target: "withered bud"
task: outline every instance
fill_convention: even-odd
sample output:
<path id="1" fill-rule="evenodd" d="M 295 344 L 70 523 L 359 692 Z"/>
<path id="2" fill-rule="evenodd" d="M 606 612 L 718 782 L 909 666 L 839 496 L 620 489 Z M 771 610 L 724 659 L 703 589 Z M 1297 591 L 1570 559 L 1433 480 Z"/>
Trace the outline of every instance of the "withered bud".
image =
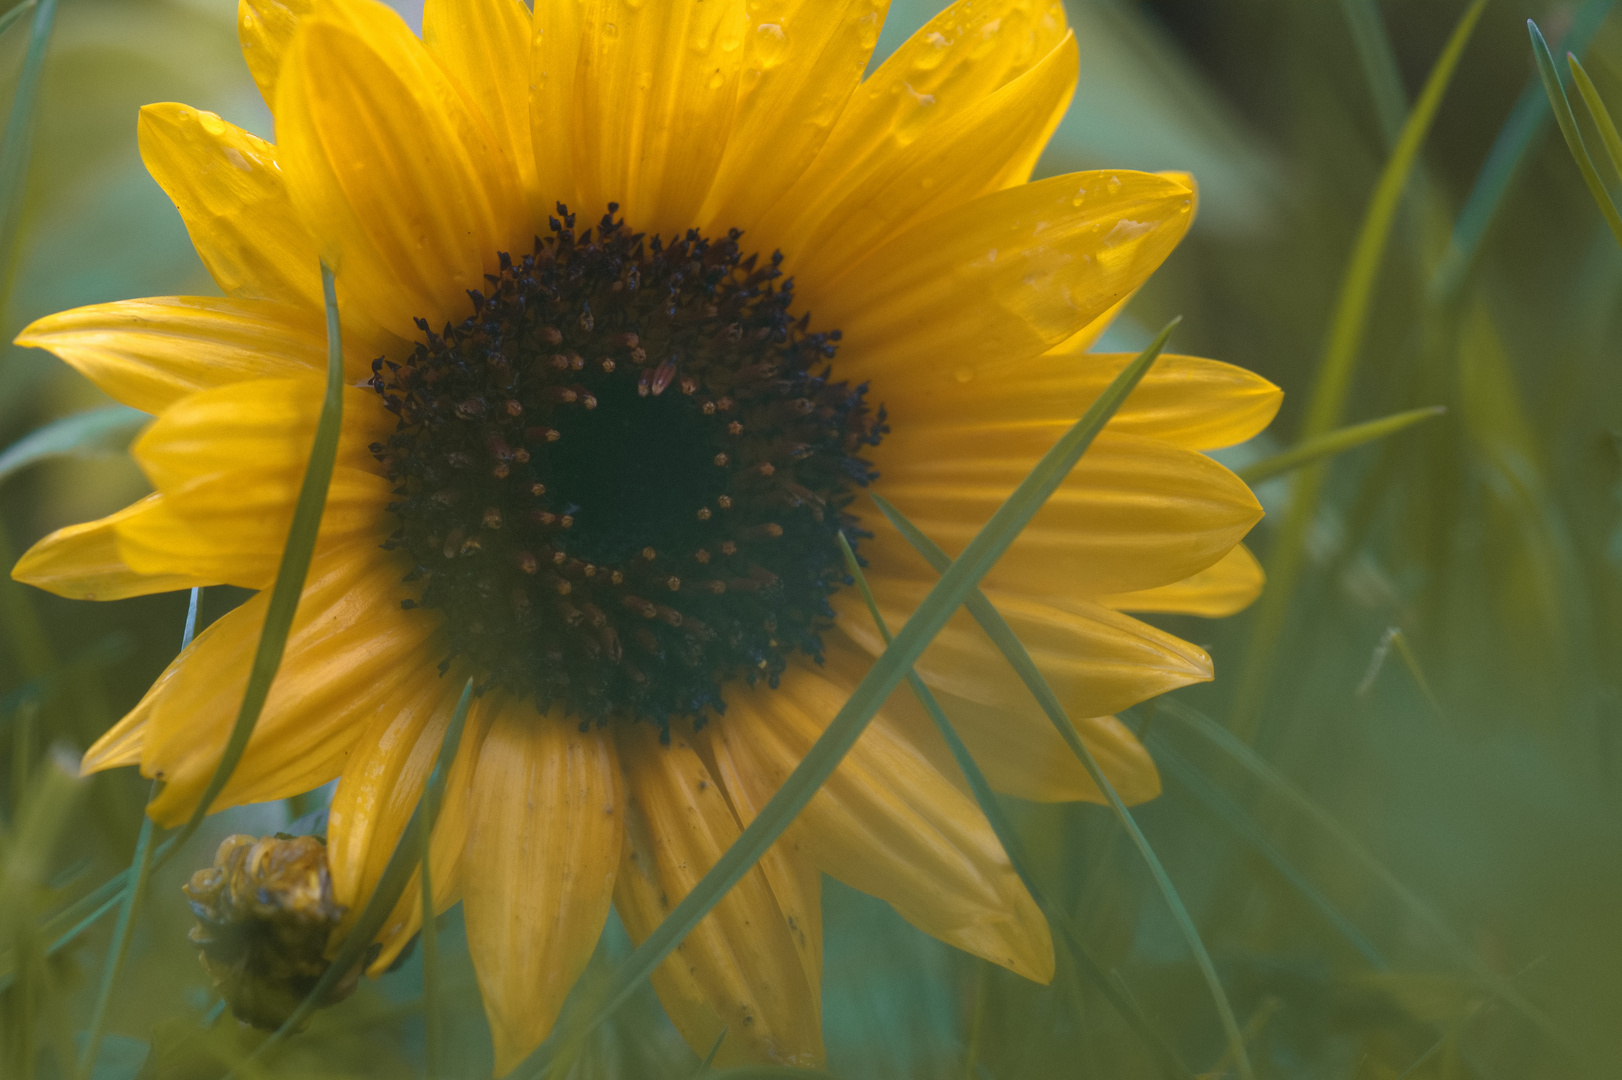
<path id="1" fill-rule="evenodd" d="M 281 834 L 260 838 L 237 833 L 219 844 L 213 866 L 196 871 L 183 887 L 196 921 L 188 938 L 200 947 L 200 962 L 238 1019 L 262 1029 L 277 1029 L 314 988 L 329 966 L 325 950 L 346 908 L 335 902 L 324 843 L 317 837 Z M 320 1005 L 331 1006 L 353 993 L 363 964 L 339 981 Z"/>

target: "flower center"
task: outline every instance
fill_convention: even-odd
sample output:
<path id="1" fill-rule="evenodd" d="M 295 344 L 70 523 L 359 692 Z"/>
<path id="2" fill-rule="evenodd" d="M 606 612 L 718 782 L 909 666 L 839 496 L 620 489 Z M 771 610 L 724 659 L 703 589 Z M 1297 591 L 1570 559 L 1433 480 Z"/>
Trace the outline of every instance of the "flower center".
<path id="1" fill-rule="evenodd" d="M 372 384 L 399 419 L 395 434 L 372 448 L 396 483 L 398 528 L 386 546 L 404 549 L 414 561 L 403 606 L 439 609 L 445 619 L 445 670 L 458 655 L 472 659 L 483 685 L 530 695 L 543 713 L 556 705 L 590 723 L 621 715 L 658 724 L 723 708 L 719 685 L 737 676 L 774 685 L 795 650 L 820 658 L 820 631 L 833 617 L 826 597 L 846 579 L 836 534 L 865 535 L 846 507 L 874 474 L 859 453 L 886 432 L 883 410 L 869 412 L 864 390 L 828 378 L 838 332 L 810 333 L 774 255 L 765 265 L 739 251 L 737 230 L 713 241 L 693 230 L 669 243 L 629 232 L 608 210 L 595 232 L 574 233 L 574 217 L 560 204 L 548 234 L 518 263 L 504 253 L 485 293 L 471 292 L 473 315 L 437 334 L 419 319 L 424 338 L 404 364 L 374 361 Z"/>

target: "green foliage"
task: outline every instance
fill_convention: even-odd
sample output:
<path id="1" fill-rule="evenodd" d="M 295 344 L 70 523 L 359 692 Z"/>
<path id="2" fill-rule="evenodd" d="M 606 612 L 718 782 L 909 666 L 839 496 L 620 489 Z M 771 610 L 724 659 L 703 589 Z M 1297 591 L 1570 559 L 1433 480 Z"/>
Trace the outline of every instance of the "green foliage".
<path id="1" fill-rule="evenodd" d="M 658 935 L 637 949 L 612 921 L 547 1053 L 574 1078 L 816 1076 L 803 1070 L 710 1070 L 666 1022 L 645 975 L 768 845 L 892 688 L 907 680 L 1053 929 L 1060 962 L 1053 986 L 1040 987 L 925 938 L 877 900 L 825 883 L 828 1077 L 1237 1077 L 1589 1078 L 1621 1070 L 1622 932 L 1613 913 L 1622 881 L 1622 356 L 1617 314 L 1622 252 L 1608 227 L 1622 144 L 1604 101 L 1622 93 L 1622 30 L 1607 0 L 1497 4 L 1266 0 L 1074 2 L 1084 82 L 1041 167 L 1190 168 L 1202 181 L 1200 219 L 1185 246 L 1136 298 L 1103 347 L 1133 351 L 1174 312 L 1186 313 L 1179 346 L 1258 370 L 1288 392 L 1272 432 L 1218 457 L 1255 484 L 1270 514 L 1249 541 L 1275 573 L 1260 608 L 1224 621 L 1147 617 L 1210 651 L 1219 677 L 1128 713 L 1161 768 L 1166 794 L 1142 807 L 1032 804 L 996 794 L 912 666 L 937 624 L 968 600 L 1016 665 L 1023 650 L 972 590 L 995 551 L 986 548 L 895 635 L 898 643 L 781 796 Z M 186 606 L 179 596 L 77 605 L 2 582 L 0 597 L 0 1075 L 26 1077 L 365 1077 L 488 1075 L 490 1045 L 456 908 L 398 968 L 273 1045 L 222 1017 L 188 943 L 180 883 L 226 832 L 275 832 L 325 800 L 232 809 L 181 843 L 142 824 L 148 785 L 124 771 L 77 779 L 72 762 L 172 660 Z M 187 100 L 270 134 L 236 47 L 230 0 L 32 0 L 0 14 L 0 108 L 14 114 L 0 171 L 7 338 L 45 312 L 122 296 L 212 292 L 172 208 L 142 171 L 133 141 L 136 105 Z M 43 354 L 5 346 L 0 371 L 0 560 L 54 528 L 115 510 L 143 490 L 121 451 L 141 422 Z M 425 795 L 374 900 L 380 916 L 410 887 L 437 795 Z M 886 44 L 935 11 L 935 0 L 894 0 Z M 225 587 L 201 599 L 203 626 L 243 598 Z M 1583 109 L 1573 110 L 1553 59 L 1564 52 Z M 1549 38 L 1528 58 L 1527 14 Z M 436 778 L 458 744 L 447 735 Z"/>

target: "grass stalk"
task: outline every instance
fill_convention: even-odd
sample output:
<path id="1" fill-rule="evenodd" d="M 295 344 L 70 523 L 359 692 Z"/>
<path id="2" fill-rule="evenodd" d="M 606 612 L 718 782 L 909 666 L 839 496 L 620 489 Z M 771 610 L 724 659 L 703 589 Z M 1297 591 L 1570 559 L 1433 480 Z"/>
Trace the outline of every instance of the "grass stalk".
<path id="1" fill-rule="evenodd" d="M 1528 18 L 1527 25 L 1533 54 L 1547 97 L 1563 136 L 1595 203 L 1619 244 L 1622 244 L 1622 214 L 1605 186 L 1589 153 L 1545 39 L 1534 21 Z"/>
<path id="2" fill-rule="evenodd" d="M 1344 427 L 1315 438 L 1308 439 L 1291 448 L 1238 470 L 1241 479 L 1252 485 L 1388 436 L 1422 421 L 1446 413 L 1446 407 L 1438 405 L 1409 410 L 1374 420 Z"/>
<path id="3" fill-rule="evenodd" d="M 1568 50 L 1566 57 L 1575 84 L 1600 134 L 1614 173 L 1622 176 L 1622 137 L 1618 133 L 1615 123 L 1590 77 L 1575 54 Z"/>
<path id="4" fill-rule="evenodd" d="M 1474 0 L 1459 21 L 1425 83 L 1372 194 L 1337 297 L 1324 352 L 1301 433 L 1303 444 L 1330 433 L 1341 420 L 1364 338 L 1375 285 L 1404 190 L 1439 107 L 1487 0 Z M 1269 585 L 1258 606 L 1235 695 L 1232 725 L 1248 741 L 1254 737 L 1297 581 L 1305 566 L 1305 539 L 1319 507 L 1327 466 L 1321 460 L 1303 468 L 1296 476 L 1290 504 L 1267 563 Z"/>

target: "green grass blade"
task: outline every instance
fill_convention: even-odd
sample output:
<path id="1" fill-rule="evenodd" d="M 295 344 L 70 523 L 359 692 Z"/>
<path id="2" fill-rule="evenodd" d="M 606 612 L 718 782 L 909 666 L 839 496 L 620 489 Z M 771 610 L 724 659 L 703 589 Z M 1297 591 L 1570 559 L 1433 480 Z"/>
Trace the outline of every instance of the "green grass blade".
<path id="1" fill-rule="evenodd" d="M 1446 304 L 1457 295 L 1511 183 L 1528 152 L 1546 126 L 1551 112 L 1539 75 L 1531 75 L 1498 134 L 1455 222 L 1446 252 L 1432 276 L 1426 290 L 1431 303 Z M 1560 45 L 1581 56 L 1614 5 L 1615 0 L 1589 0 L 1578 9 Z"/>
<path id="2" fill-rule="evenodd" d="M 1069 719 L 1063 707 L 1019 639 L 987 598 L 976 588 L 963 603 L 1021 677 L 1049 719 L 1100 790 L 1141 855 L 1174 918 L 1206 982 L 1227 1039 L 1229 1051 L 1244 1080 L 1254 1080 L 1254 1073 L 1236 1017 L 1199 932 L 1154 850 Z M 938 572 L 952 564 L 946 553 L 879 495 L 870 496 L 884 514 Z"/>
<path id="3" fill-rule="evenodd" d="M 417 831 L 419 847 L 418 856 L 419 891 L 422 916 L 421 940 L 424 1025 L 424 1080 L 437 1080 L 441 1070 L 442 1052 L 441 1047 L 442 1019 L 440 1009 L 440 974 L 439 951 L 431 869 L 431 844 L 434 816 L 425 806 Z"/>
<path id="4" fill-rule="evenodd" d="M 37 0 L 26 0 L 0 16 L 0 35 L 3 35 L 25 15 L 34 10 L 37 5 Z"/>
<path id="5" fill-rule="evenodd" d="M 230 778 L 249 741 L 279 667 L 312 558 L 334 466 L 341 427 L 344 380 L 343 353 L 333 271 L 321 265 L 326 304 L 328 347 L 326 390 L 306 471 L 304 476 L 239 713 L 217 767 L 194 810 L 178 835 L 181 844 L 195 832 Z"/>
<path id="6" fill-rule="evenodd" d="M 1569 51 L 1566 55 L 1568 65 L 1572 73 L 1574 82 L 1600 134 L 1614 172 L 1622 176 L 1622 139 L 1610 114 L 1588 74 L 1575 54 Z"/>
<path id="7" fill-rule="evenodd" d="M 1555 1025 L 1550 1017 L 1517 990 L 1454 933 L 1438 913 L 1373 856 L 1349 830 L 1281 774 L 1236 735 L 1202 713 L 1169 695 L 1158 700 L 1160 710 L 1207 740 L 1283 800 L 1335 844 L 1338 849 L 1384 887 L 1417 920 L 1454 954 L 1481 984 L 1532 1022 L 1544 1035 L 1578 1061 L 1589 1061 L 1585 1051 Z"/>
<path id="8" fill-rule="evenodd" d="M 1214 785 L 1196 766 L 1156 733 L 1150 733 L 1146 741 L 1159 765 L 1196 799 L 1274 867 L 1319 913 L 1374 969 L 1386 970 L 1389 966 L 1377 947 L 1314 885 L 1286 857 L 1242 808 Z"/>
<path id="9" fill-rule="evenodd" d="M 1599 210 L 1618 241 L 1622 245 L 1622 217 L 1599 175 L 1585 144 L 1550 52 L 1541 32 L 1534 21 L 1528 19 L 1527 24 L 1534 58 L 1554 115 L 1573 158 Z"/>
<path id="10" fill-rule="evenodd" d="M 1428 418 L 1446 413 L 1446 407 L 1438 405 L 1410 410 L 1367 422 L 1342 428 L 1303 442 L 1292 448 L 1247 466 L 1237 472 L 1241 479 L 1252 485 L 1309 464 L 1383 438 Z"/>
<path id="11" fill-rule="evenodd" d="M 602 1006 L 560 1038 L 541 1045 L 519 1076 L 543 1076 L 613 1013 L 747 871 L 754 866 L 832 772 L 921 653 L 1067 475 L 1159 355 L 1178 320 L 1173 320 L 1135 360 L 1123 369 L 1071 430 L 1048 452 L 970 542 L 897 635 L 895 643 L 881 655 L 790 776 L 710 870 L 612 975 Z"/>
<path id="12" fill-rule="evenodd" d="M 321 978 L 288 1019 L 255 1049 L 248 1063 L 260 1062 L 271 1049 L 300 1028 L 338 982 L 362 962 L 373 941 L 404 892 L 420 861 L 419 846 L 423 820 L 435 817 L 450 770 L 455 761 L 473 695 L 474 679 L 468 678 L 443 739 L 425 789 L 372 894 Z M 433 927 L 431 921 L 423 927 L 425 934 Z"/>
<path id="13" fill-rule="evenodd" d="M 124 450 L 140 427 L 151 419 L 147 414 L 123 405 L 112 405 L 75 414 L 50 423 L 22 437 L 0 453 L 0 484 L 21 469 L 51 458 L 66 456 L 83 456 Z"/>
<path id="14" fill-rule="evenodd" d="M 77 1066 L 76 1078 L 87 1080 L 92 1076 L 102 1037 L 107 1011 L 120 968 L 128 952 L 130 931 L 139 913 L 152 863 L 152 840 L 155 822 L 144 814 L 131 866 L 122 879 L 129 884 L 119 890 L 120 907 L 112 939 L 107 952 L 103 972 L 86 1038 L 86 1045 Z M 190 591 L 188 609 L 179 650 L 183 653 L 194 637 L 202 589 L 194 586 Z M 155 798 L 161 788 L 161 781 L 153 781 L 150 798 Z"/>
<path id="15" fill-rule="evenodd" d="M 108 948 L 83 1050 L 75 1074 L 77 1080 L 90 1080 L 101 1044 L 107 1014 L 118 973 L 128 953 L 131 927 L 138 916 L 152 862 L 153 819 L 143 815 L 131 868 L 130 886 L 121 890 L 120 905 L 111 943 Z M 151 796 L 156 797 L 162 781 L 153 781 Z"/>
<path id="16" fill-rule="evenodd" d="M 40 0 L 34 10 L 28 47 L 3 138 L 0 142 L 0 260 L 0 278 L 5 284 L 0 290 L 0 308 L 8 298 L 17 255 L 18 230 L 37 116 L 38 91 L 45 58 L 54 27 L 57 0 Z"/>
<path id="17" fill-rule="evenodd" d="M 966 779 L 976 800 L 1015 871 L 1046 918 L 1061 931 L 1061 938 L 1070 948 L 1083 972 L 1090 977 L 1141 1039 L 1165 1075 L 1183 1080 L 1193 1080 L 1193 1075 L 1149 1023 L 1130 996 L 1122 993 L 1116 982 L 1108 978 L 1084 946 L 1078 929 L 1063 906 L 1052 904 L 1029 868 L 1030 861 L 1013 825 L 989 783 L 932 692 L 914 670 L 907 671 L 907 683 L 942 736 Z M 887 647 L 893 639 L 858 561 L 843 532 L 839 536 L 849 574 L 855 582 Z"/>
<path id="18" fill-rule="evenodd" d="M 1399 67 L 1386 32 L 1382 15 L 1374 0 L 1341 0 L 1341 7 L 1375 107 L 1375 113 L 1387 145 L 1393 148 L 1399 139 L 1408 107 Z"/>
<path id="19" fill-rule="evenodd" d="M 1340 421 L 1365 334 L 1374 288 L 1402 195 L 1441 102 L 1487 0 L 1475 0 L 1460 20 L 1433 68 L 1373 192 L 1337 297 L 1323 358 L 1315 382 L 1301 434 L 1303 444 L 1332 431 Z M 1269 586 L 1258 604 L 1250 640 L 1236 690 L 1233 725 L 1248 739 L 1254 736 L 1296 582 L 1304 568 L 1306 534 L 1317 513 L 1327 465 L 1320 461 L 1298 472 L 1284 523 L 1272 548 L 1267 567 Z"/>

